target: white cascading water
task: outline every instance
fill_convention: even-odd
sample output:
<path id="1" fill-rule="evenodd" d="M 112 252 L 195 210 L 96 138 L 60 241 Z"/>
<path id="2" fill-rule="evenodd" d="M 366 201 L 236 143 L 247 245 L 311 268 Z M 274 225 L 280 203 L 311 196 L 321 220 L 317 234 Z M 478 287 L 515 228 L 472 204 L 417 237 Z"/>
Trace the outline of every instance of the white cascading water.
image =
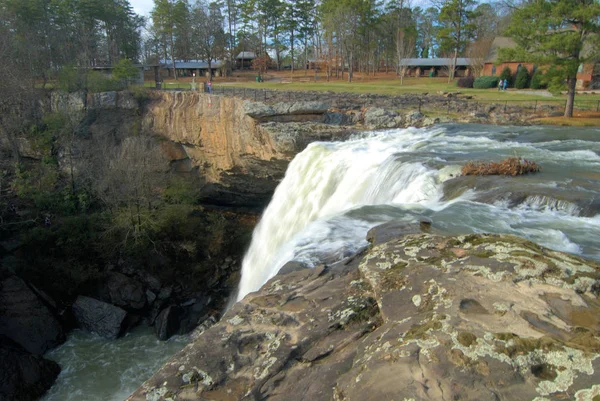
<path id="1" fill-rule="evenodd" d="M 344 219 L 334 220 L 334 216 L 360 206 L 387 204 L 421 204 L 437 202 L 442 195 L 440 184 L 440 176 L 450 177 L 450 173 L 429 168 L 418 162 L 402 163 L 396 160 L 399 154 L 416 148 L 421 140 L 432 135 L 417 129 L 408 129 L 393 135 L 383 133 L 341 143 L 312 143 L 290 163 L 284 179 L 278 187 L 260 222 L 254 232 L 251 245 L 243 261 L 242 278 L 238 292 L 238 301 L 250 292 L 256 291 L 290 259 L 301 260 L 303 243 L 318 247 L 320 252 L 352 251 L 361 243 L 365 232 L 376 223 Z M 304 236 L 300 235 L 310 224 L 310 233 Z M 330 235 L 334 228 L 339 235 Z M 323 224 L 313 224 L 319 220 Z"/>
<path id="2" fill-rule="evenodd" d="M 554 249 L 581 254 L 600 259 L 600 246 L 590 239 L 600 234 L 600 217 L 580 217 L 577 205 L 543 195 L 535 195 L 537 189 L 560 187 L 590 192 L 589 188 L 572 187 L 570 173 L 594 171 L 600 166 L 600 142 L 584 140 L 540 141 L 534 130 L 534 141 L 528 142 L 527 137 L 513 141 L 511 134 L 490 136 L 470 131 L 449 132 L 444 126 L 431 129 L 405 129 L 366 134 L 353 140 L 335 143 L 312 143 L 293 160 L 254 232 L 250 247 L 243 261 L 242 276 L 236 300 L 258 289 L 292 259 L 313 267 L 316 263 L 340 260 L 366 245 L 365 234 L 371 227 L 390 220 L 416 222 L 420 214 L 432 217 L 436 226 L 450 233 L 471 232 L 495 232 L 519 235 Z M 517 154 L 543 164 L 543 172 L 531 177 L 523 177 L 519 183 L 529 185 L 533 194 L 514 210 L 499 202 L 488 204 L 472 201 L 474 192 L 469 189 L 454 199 L 442 201 L 444 181 L 457 174 L 461 165 L 468 160 L 499 159 Z M 585 185 L 591 185 L 591 196 L 598 196 L 593 179 Z"/>

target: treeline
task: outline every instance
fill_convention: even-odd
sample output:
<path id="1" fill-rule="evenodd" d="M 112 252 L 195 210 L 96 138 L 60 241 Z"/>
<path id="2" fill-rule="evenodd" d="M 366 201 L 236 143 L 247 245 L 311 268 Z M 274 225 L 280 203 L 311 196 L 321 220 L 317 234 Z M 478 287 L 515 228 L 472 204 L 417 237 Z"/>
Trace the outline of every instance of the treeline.
<path id="1" fill-rule="evenodd" d="M 221 3 L 200 0 L 193 2 L 186 0 L 156 0 L 148 33 L 144 40 L 144 56 L 146 60 L 232 60 L 240 51 L 252 51 L 258 56 L 268 54 L 275 68 L 306 68 L 309 62 L 316 63 L 338 76 L 347 70 L 349 80 L 355 70 L 367 73 L 376 72 L 381 66 L 401 72 L 403 59 L 415 57 L 484 57 L 493 38 L 504 30 L 509 20 L 509 10 L 500 3 L 477 3 L 472 0 L 447 0 L 432 3 L 431 7 L 414 6 L 407 0 L 324 0 L 319 2 L 315 0 L 288 1 L 284 0 L 227 0 Z"/>

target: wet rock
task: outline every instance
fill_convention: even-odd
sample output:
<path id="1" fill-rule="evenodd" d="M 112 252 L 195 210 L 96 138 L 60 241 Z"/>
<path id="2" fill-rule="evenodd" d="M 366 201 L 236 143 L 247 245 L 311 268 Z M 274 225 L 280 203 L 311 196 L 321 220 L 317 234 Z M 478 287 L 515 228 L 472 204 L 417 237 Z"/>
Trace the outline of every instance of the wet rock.
<path id="1" fill-rule="evenodd" d="M 107 293 L 107 298 L 110 303 L 128 309 L 142 309 L 146 304 L 146 295 L 144 291 L 143 285 L 139 282 L 121 273 L 114 272 L 109 274 L 105 285 Z"/>
<path id="2" fill-rule="evenodd" d="M 0 401 L 31 401 L 36 400 L 51 387 L 61 370 L 59 366 L 56 362 L 44 359 L 40 356 L 31 354 L 17 344 L 5 337 L 0 336 Z"/>
<path id="3" fill-rule="evenodd" d="M 20 345 L 26 350 L 34 354 L 42 354 L 65 341 L 65 333 L 60 323 L 46 306 L 27 285 L 24 281 L 14 275 L 0 282 L 0 335 L 4 335 Z"/>
<path id="4" fill-rule="evenodd" d="M 179 305 L 172 305 L 165 308 L 159 313 L 154 322 L 154 328 L 156 336 L 161 340 L 166 340 L 172 336 L 178 334 L 186 334 L 192 331 L 202 322 L 209 317 L 206 308 L 210 301 L 210 298 L 199 296 L 201 297 L 191 299 Z"/>
<path id="5" fill-rule="evenodd" d="M 89 297 L 79 296 L 76 300 L 72 307 L 73 313 L 77 321 L 82 328 L 106 338 L 111 339 L 115 339 L 128 327 L 127 315 L 126 311 L 118 307 Z"/>
<path id="6" fill-rule="evenodd" d="M 304 269 L 310 268 L 310 266 L 305 263 L 296 261 L 289 261 L 291 262 L 287 262 L 284 266 L 282 266 L 278 273 L 278 275 L 283 275 L 287 274 Z"/>
<path id="7" fill-rule="evenodd" d="M 561 400 L 569 393 L 573 398 L 590 399 L 599 396 L 598 373 L 600 368 L 599 309 L 596 289 L 600 279 L 600 264 L 543 248 L 520 238 L 504 235 L 471 235 L 448 237 L 420 233 L 404 235 L 373 246 L 349 263 L 296 271 L 274 277 L 259 290 L 233 306 L 218 323 L 195 336 L 194 342 L 177 355 L 130 397 L 129 401 L 144 401 L 160 393 L 175 399 L 239 400 L 244 399 L 329 401 L 334 400 L 359 400 L 364 401 L 395 400 Z"/>
<path id="8" fill-rule="evenodd" d="M 179 329 L 180 316 L 182 312 L 181 308 L 174 306 L 169 306 L 161 311 L 156 318 L 154 325 L 154 330 L 156 335 L 159 340 L 165 341 L 174 335 L 178 333 Z"/>

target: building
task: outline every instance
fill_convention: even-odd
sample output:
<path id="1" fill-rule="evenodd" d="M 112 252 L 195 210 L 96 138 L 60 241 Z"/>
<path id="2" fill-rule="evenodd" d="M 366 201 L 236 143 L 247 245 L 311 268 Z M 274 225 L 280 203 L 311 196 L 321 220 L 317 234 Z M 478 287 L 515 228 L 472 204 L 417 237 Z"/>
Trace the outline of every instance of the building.
<path id="1" fill-rule="evenodd" d="M 406 69 L 405 76 L 422 77 L 448 77 L 449 71 L 453 62 L 453 58 L 407 58 L 402 60 L 401 65 Z M 466 58 L 457 58 L 454 77 L 461 77 L 471 75 L 470 67 L 470 61 Z"/>
<path id="2" fill-rule="evenodd" d="M 175 67 L 178 77 L 192 77 L 195 72 L 196 77 L 208 76 L 208 62 L 195 60 L 191 60 L 189 61 L 175 61 Z M 211 69 L 214 77 L 223 75 L 225 66 L 225 62 L 218 60 L 211 62 Z M 173 65 L 171 61 L 165 62 L 165 59 L 160 61 L 162 72 L 162 77 L 171 77 L 172 73 Z"/>
<path id="3" fill-rule="evenodd" d="M 243 51 L 238 54 L 235 59 L 237 69 L 248 69 L 252 68 L 252 64 L 253 60 L 257 57 L 255 53 L 250 51 Z"/>
<path id="4" fill-rule="evenodd" d="M 484 63 L 483 75 L 488 76 L 499 76 L 505 67 L 509 67 L 514 75 L 522 65 L 527 68 L 530 73 L 539 67 L 532 63 L 528 63 L 521 60 L 514 60 L 503 62 L 499 62 L 499 57 L 500 49 L 505 48 L 514 48 L 517 46 L 513 39 L 508 37 L 496 37 L 492 43 L 489 50 Z M 580 64 L 577 76 L 577 88 L 580 89 L 600 87 L 600 60 L 593 63 Z M 584 46 L 584 51 L 591 51 L 591 44 Z"/>

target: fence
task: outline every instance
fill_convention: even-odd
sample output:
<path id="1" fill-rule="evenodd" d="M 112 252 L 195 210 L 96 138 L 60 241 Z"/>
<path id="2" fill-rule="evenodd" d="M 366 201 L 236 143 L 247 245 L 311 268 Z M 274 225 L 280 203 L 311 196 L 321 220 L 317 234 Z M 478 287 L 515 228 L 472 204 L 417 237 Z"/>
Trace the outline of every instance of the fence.
<path id="1" fill-rule="evenodd" d="M 392 110 L 418 110 L 422 112 L 447 113 L 487 113 L 492 111 L 508 113 L 528 113 L 534 116 L 563 113 L 566 105 L 566 100 L 559 99 L 527 100 L 493 99 L 494 100 L 471 99 L 465 97 L 444 97 L 439 95 L 413 94 L 409 93 L 395 96 L 368 94 L 340 93 L 317 91 L 292 91 L 248 88 L 224 85 L 213 85 L 212 94 L 269 103 L 303 101 L 321 101 L 330 103 L 334 108 L 347 109 L 355 109 L 371 107 L 380 107 Z M 574 108 L 575 112 L 600 112 L 600 99 L 580 99 L 576 98 Z M 164 90 L 192 90 L 191 83 L 168 83 Z M 199 90 L 207 92 L 205 88 L 199 83 Z"/>

